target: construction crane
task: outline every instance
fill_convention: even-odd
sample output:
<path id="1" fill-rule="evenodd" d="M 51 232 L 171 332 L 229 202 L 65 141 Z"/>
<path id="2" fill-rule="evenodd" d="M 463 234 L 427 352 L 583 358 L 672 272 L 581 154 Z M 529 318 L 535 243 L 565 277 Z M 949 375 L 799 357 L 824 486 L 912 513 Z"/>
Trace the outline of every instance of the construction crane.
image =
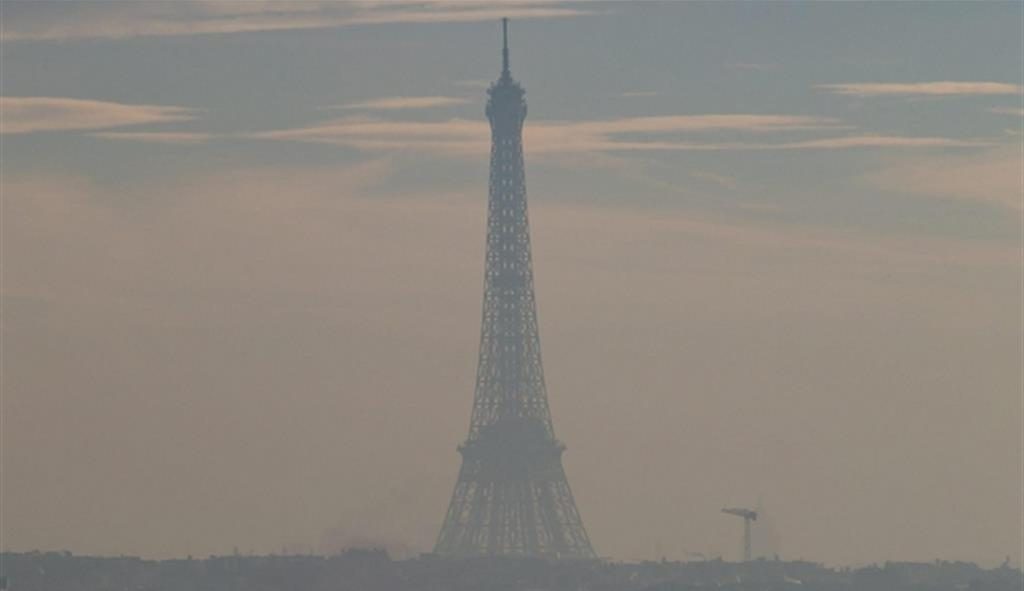
<path id="1" fill-rule="evenodd" d="M 744 522 L 743 557 L 744 562 L 751 562 L 751 522 L 757 520 L 758 513 L 753 510 L 741 508 L 724 508 L 721 512 L 733 515 L 743 518 Z"/>

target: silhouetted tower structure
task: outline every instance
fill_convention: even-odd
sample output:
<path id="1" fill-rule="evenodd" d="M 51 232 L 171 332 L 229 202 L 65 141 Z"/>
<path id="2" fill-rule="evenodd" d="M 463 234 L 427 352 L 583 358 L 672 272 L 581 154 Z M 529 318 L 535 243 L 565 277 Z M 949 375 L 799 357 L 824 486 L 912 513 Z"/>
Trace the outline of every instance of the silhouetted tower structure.
<path id="1" fill-rule="evenodd" d="M 527 112 L 523 88 L 512 78 L 509 66 L 507 19 L 503 19 L 503 65 L 500 78 L 490 87 L 486 111 L 492 134 L 482 326 L 475 393 L 468 438 L 458 449 L 463 458 L 461 468 L 435 550 L 438 555 L 458 557 L 501 555 L 583 559 L 595 556 L 574 501 L 561 461 L 564 446 L 555 438 L 543 374 L 533 282 L 522 145 L 522 127 Z"/>
<path id="2" fill-rule="evenodd" d="M 724 508 L 722 512 L 743 518 L 744 522 L 743 553 L 743 561 L 747 562 L 751 561 L 751 522 L 757 520 L 758 514 L 756 511 L 742 508 Z"/>

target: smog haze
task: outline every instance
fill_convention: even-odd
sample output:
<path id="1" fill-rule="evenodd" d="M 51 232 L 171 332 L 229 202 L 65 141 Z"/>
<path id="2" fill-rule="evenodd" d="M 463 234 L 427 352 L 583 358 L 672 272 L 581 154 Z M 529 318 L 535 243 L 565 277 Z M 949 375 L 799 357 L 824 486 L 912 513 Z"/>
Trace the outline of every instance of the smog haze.
<path id="1" fill-rule="evenodd" d="M 2 542 L 4 551 L 52 550 L 152 557 L 385 547 L 396 557 L 431 551 L 442 526 L 470 422 L 481 334 L 491 132 L 484 112 L 488 87 L 501 73 L 500 17 L 510 17 L 512 72 L 527 91 L 523 143 L 538 323 L 550 411 L 577 506 L 597 555 L 622 560 L 739 556 L 742 522 L 722 507 L 758 508 L 753 554 L 852 566 L 891 560 L 967 560 L 990 566 L 1021 557 L 1022 17 L 1022 3 L 460 3 L 4 2 L 2 17 Z"/>

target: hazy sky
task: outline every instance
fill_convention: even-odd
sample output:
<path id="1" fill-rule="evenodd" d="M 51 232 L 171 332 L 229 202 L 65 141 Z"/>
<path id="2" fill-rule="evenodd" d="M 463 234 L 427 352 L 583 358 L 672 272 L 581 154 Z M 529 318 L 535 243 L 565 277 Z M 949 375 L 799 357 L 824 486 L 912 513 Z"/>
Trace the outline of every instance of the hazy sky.
<path id="1" fill-rule="evenodd" d="M 1021 421 L 1022 3 L 746 3 L 280 4 L 256 2 L 13 2 L 2 2 L 2 548 L 155 556 L 337 548 L 366 542 L 429 551 L 451 495 L 471 408 L 480 319 L 489 138 L 483 111 L 486 84 L 500 73 L 498 17 L 511 16 L 512 72 L 527 88 L 526 157 L 541 333 L 551 408 L 576 500 L 598 554 L 622 559 L 738 554 L 742 525 L 721 507 L 760 504 L 766 519 L 754 526 L 760 551 L 836 564 L 944 558 L 995 564 L 1021 554 Z"/>

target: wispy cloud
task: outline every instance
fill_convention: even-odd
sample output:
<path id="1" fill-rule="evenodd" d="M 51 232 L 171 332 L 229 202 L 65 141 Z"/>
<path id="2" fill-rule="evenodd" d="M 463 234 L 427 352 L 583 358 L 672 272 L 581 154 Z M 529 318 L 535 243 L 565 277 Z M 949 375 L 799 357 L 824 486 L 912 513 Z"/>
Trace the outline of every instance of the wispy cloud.
<path id="1" fill-rule="evenodd" d="M 866 176 L 865 180 L 871 184 L 884 189 L 921 195 L 988 202 L 1016 209 L 1024 208 L 1024 187 L 1021 176 L 1022 149 L 1018 146 L 1002 146 L 976 153 L 920 156 L 898 160 L 887 167 Z"/>
<path id="2" fill-rule="evenodd" d="M 446 153 L 469 154 L 486 151 L 489 139 L 489 130 L 484 122 L 459 119 L 452 119 L 442 122 L 393 121 L 352 117 L 339 119 L 308 127 L 268 131 L 249 134 L 254 138 L 330 144 L 351 147 L 366 151 L 395 150 L 419 150 L 438 151 Z"/>
<path id="3" fill-rule="evenodd" d="M 501 18 L 530 19 L 535 18 L 560 18 L 588 15 L 592 11 L 580 9 L 578 5 L 571 7 L 564 5 L 560 6 L 547 2 L 532 2 L 519 0 L 513 1 L 474 4 L 467 2 L 429 2 L 389 3 L 383 2 L 369 4 L 370 9 L 350 19 L 347 24 L 427 23 L 495 21 Z"/>
<path id="4" fill-rule="evenodd" d="M 18 134 L 45 131 L 101 129 L 140 124 L 190 120 L 194 118 L 194 110 L 174 106 L 144 105 L 55 97 L 0 97 L 0 134 Z"/>
<path id="5" fill-rule="evenodd" d="M 628 133 L 648 133 L 661 134 L 688 131 L 731 130 L 757 133 L 761 132 L 822 129 L 843 127 L 837 119 L 807 116 L 748 114 L 703 114 L 701 115 L 682 115 L 631 117 L 609 120 L 570 122 L 544 122 L 534 123 L 535 127 L 563 127 L 589 133 L 605 134 Z"/>
<path id="6" fill-rule="evenodd" d="M 468 99 L 459 97 L 433 96 L 420 96 L 418 97 L 388 97 L 353 103 L 328 107 L 332 109 L 390 110 L 418 109 L 443 107 L 466 104 L 472 101 Z"/>
<path id="7" fill-rule="evenodd" d="M 989 142 L 949 138 L 878 135 L 844 135 L 784 142 L 758 141 L 716 141 L 706 136 L 712 132 L 744 133 L 759 137 L 774 132 L 828 131 L 833 133 L 850 129 L 834 119 L 802 116 L 741 114 L 710 114 L 626 118 L 591 121 L 539 121 L 527 126 L 523 133 L 530 153 L 582 153 L 628 151 L 717 151 L 732 150 L 886 148 L 937 148 L 986 146 Z M 321 143 L 345 146 L 365 151 L 423 151 L 453 155 L 474 155 L 486 153 L 489 148 L 490 135 L 488 125 L 482 121 L 458 119 L 436 122 L 399 121 L 362 118 L 343 118 L 304 128 L 266 131 L 248 135 L 256 138 Z M 688 133 L 699 134 L 699 142 L 665 137 Z"/>
<path id="8" fill-rule="evenodd" d="M 936 82 L 902 83 L 852 83 L 819 85 L 815 88 L 836 94 L 845 95 L 868 96 L 943 96 L 966 95 L 1010 95 L 1022 93 L 1022 87 L 1018 85 L 998 82 L 938 81 Z"/>
<path id="9" fill-rule="evenodd" d="M 204 133 L 182 132 L 96 132 L 89 135 L 104 139 L 145 142 L 149 143 L 190 145 L 203 143 L 213 138 L 212 134 Z"/>
<path id="10" fill-rule="evenodd" d="M 766 147 L 789 149 L 833 149 L 856 148 L 925 148 L 958 147 L 981 147 L 994 145 L 990 141 L 982 140 L 967 140 L 951 138 L 934 137 L 895 136 L 873 135 L 855 135 L 808 140 L 778 144 Z"/>
<path id="11" fill-rule="evenodd" d="M 342 27 L 355 25 L 491 21 L 503 17 L 520 19 L 559 18 L 584 15 L 590 12 L 576 5 L 547 1 L 520 1 L 483 3 L 447 2 L 442 1 L 348 2 L 318 1 L 307 2 L 257 1 L 235 2 L 201 1 L 184 2 L 96 3 L 65 3 L 58 11 L 30 2 L 4 4 L 0 37 L 5 41 L 87 39 L 91 38 L 116 39 L 151 36 L 168 36 Z"/>
<path id="12" fill-rule="evenodd" d="M 624 140 L 615 136 L 626 134 L 642 134 L 661 135 L 673 133 L 724 130 L 758 133 L 772 131 L 817 129 L 838 127 L 838 123 L 831 119 L 795 116 L 733 114 L 729 115 L 696 115 L 641 117 L 596 121 L 540 121 L 526 127 L 526 140 L 534 152 L 581 152 L 650 149 L 714 149 L 697 144 L 644 140 Z M 482 153 L 488 150 L 490 135 L 486 122 L 459 119 L 437 122 L 394 121 L 359 118 L 344 118 L 309 127 L 252 134 L 258 138 L 326 143 L 347 146 L 365 150 L 426 150 L 460 154 Z"/>
<path id="13" fill-rule="evenodd" d="M 996 114 L 1008 115 L 1012 115 L 1020 117 L 1024 117 L 1024 108 L 998 107 L 989 109 L 989 112 Z"/>

